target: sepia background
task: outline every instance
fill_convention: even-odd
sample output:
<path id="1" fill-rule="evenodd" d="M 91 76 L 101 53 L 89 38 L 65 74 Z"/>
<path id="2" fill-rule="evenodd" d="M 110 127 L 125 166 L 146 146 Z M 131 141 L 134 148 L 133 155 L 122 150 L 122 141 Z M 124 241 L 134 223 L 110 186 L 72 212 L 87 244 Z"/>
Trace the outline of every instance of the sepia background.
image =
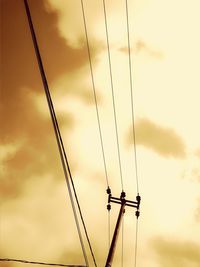
<path id="1" fill-rule="evenodd" d="M 200 267 L 200 128 L 199 124 L 200 52 L 199 14 L 200 4 L 198 0 L 175 1 L 153 0 L 133 0 L 128 2 L 129 8 L 130 34 L 133 76 L 133 98 L 134 102 L 139 190 L 142 198 L 139 222 L 137 267 Z M 83 258 L 52 126 L 35 55 L 23 1 L 19 0 L 1 0 L 1 57 L 0 130 L 0 257 L 69 264 L 84 264 Z M 98 266 L 104 266 L 108 250 L 108 225 L 106 184 L 93 94 L 80 0 L 28 0 L 48 81 L 77 192 Z M 131 120 L 131 110 L 125 0 L 106 1 L 117 120 L 118 126 L 124 188 L 128 199 L 134 200 L 137 193 Z M 102 0 L 85 0 L 84 5 L 96 87 L 109 182 L 113 195 L 119 197 L 121 189 L 112 103 L 103 9 Z M 127 206 L 124 218 L 124 247 L 123 266 L 134 266 L 135 248 L 135 211 Z M 113 266 L 122 266 L 121 251 L 122 239 L 120 234 Z M 111 218 L 111 234 L 113 231 L 119 209 L 118 205 L 112 203 Z M 24 264 L 1 262 L 0 267 L 28 266 Z M 89 260 L 93 267 L 91 256 L 87 248 Z"/>

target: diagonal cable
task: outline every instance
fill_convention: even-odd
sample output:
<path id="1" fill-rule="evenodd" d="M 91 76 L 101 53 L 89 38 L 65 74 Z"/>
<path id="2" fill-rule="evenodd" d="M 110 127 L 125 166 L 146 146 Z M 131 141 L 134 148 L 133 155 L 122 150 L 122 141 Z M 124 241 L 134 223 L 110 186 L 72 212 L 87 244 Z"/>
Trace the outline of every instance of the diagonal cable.
<path id="1" fill-rule="evenodd" d="M 139 189 L 138 174 L 137 159 L 136 142 L 135 124 L 134 106 L 133 101 L 133 87 L 132 70 L 131 57 L 130 40 L 129 22 L 128 2 L 127 0 L 126 0 L 125 0 L 126 4 L 126 15 L 127 33 L 128 48 L 129 68 L 129 72 L 130 82 L 131 100 L 131 104 L 132 122 L 132 131 L 134 147 L 134 151 L 135 167 L 136 180 L 137 188 L 137 192 L 139 195 Z"/>
<path id="2" fill-rule="evenodd" d="M 98 126 L 100 138 L 102 152 L 103 160 L 104 167 L 106 180 L 107 186 L 108 188 L 109 186 L 108 177 L 106 161 L 105 157 L 105 153 L 104 148 L 103 139 L 101 127 L 99 112 L 98 105 L 96 90 L 94 79 L 93 69 L 92 64 L 90 48 L 88 34 L 86 20 L 85 11 L 84 7 L 83 0 L 81 0 L 81 5 L 83 18 L 85 34 L 87 46 L 87 49 L 89 61 L 90 70 L 92 82 L 93 92 L 95 103 L 96 112 L 97 116 Z"/>
<path id="3" fill-rule="evenodd" d="M 68 162 L 65 151 L 61 135 L 56 117 L 48 85 L 46 77 L 44 70 L 40 53 L 33 25 L 29 8 L 27 0 L 24 0 L 24 2 L 28 19 L 32 37 L 36 54 L 41 75 L 47 100 L 50 112 L 53 125 L 59 150 L 60 155 L 63 168 L 67 184 L 71 202 L 77 227 L 78 232 L 81 245 L 86 264 L 88 266 L 89 266 L 88 261 L 86 254 L 81 233 L 77 215 L 73 198 L 70 185 L 69 182 L 68 175 L 66 167 L 67 164 L 67 166 L 72 184 L 80 214 L 81 218 L 84 228 L 89 245 L 90 249 L 91 250 L 91 245 L 88 236 L 87 232 L 83 218 L 80 208 L 80 206 L 76 193 Z M 94 255 L 92 251 L 91 251 L 91 252 L 93 257 Z"/>
<path id="4" fill-rule="evenodd" d="M 0 257 L 0 261 L 3 262 L 15 262 L 27 264 L 43 265 L 48 266 L 69 267 L 85 267 L 87 266 L 81 265 L 72 265 L 57 263 L 52 263 L 40 262 L 19 259 L 2 258 L 1 258 Z"/>
<path id="5" fill-rule="evenodd" d="M 50 94 L 50 92 L 48 92 L 50 104 L 52 108 L 53 112 L 53 115 L 55 119 L 56 129 L 57 127 L 58 134 L 62 149 L 66 165 L 67 165 L 67 169 L 70 177 L 70 179 L 74 193 L 75 197 L 79 212 L 83 226 L 85 232 L 86 238 L 88 242 L 89 248 L 94 262 L 95 266 L 97 266 L 96 261 L 93 250 L 91 244 L 88 234 L 86 226 L 81 209 L 78 198 L 75 187 L 72 176 L 69 164 L 65 150 L 61 134 L 60 132 L 58 123 L 53 106 L 53 103 Z"/>
<path id="6" fill-rule="evenodd" d="M 120 173 L 121 184 L 122 190 L 123 192 L 123 182 L 121 161 L 120 148 L 119 143 L 118 130 L 117 119 L 115 103 L 114 87 L 113 85 L 112 68 L 111 60 L 110 49 L 109 39 L 108 32 L 107 18 L 106 9 L 105 0 L 103 0 L 104 19 L 105 23 L 106 35 L 107 48 L 108 56 L 109 65 L 110 79 L 112 95 L 112 100 L 114 116 L 115 125 L 116 139 L 117 143 L 118 157 Z"/>

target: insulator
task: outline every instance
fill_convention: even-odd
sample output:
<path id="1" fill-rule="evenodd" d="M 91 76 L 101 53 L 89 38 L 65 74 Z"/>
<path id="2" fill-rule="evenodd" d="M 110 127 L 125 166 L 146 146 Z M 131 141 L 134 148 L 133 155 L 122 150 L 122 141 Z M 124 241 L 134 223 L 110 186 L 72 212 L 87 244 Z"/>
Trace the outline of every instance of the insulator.
<path id="1" fill-rule="evenodd" d="M 122 190 L 120 198 L 125 198 L 126 197 L 126 193 L 123 191 Z"/>
<path id="2" fill-rule="evenodd" d="M 107 206 L 107 210 L 110 211 L 111 209 L 111 205 L 109 203 Z"/>
<path id="3" fill-rule="evenodd" d="M 111 189 L 108 187 L 106 191 L 108 193 L 106 194 L 111 194 Z"/>
<path id="4" fill-rule="evenodd" d="M 137 194 L 136 199 L 139 203 L 141 200 L 141 199 L 140 195 L 138 195 Z"/>
<path id="5" fill-rule="evenodd" d="M 135 213 L 135 214 L 137 218 L 138 220 L 138 218 L 140 214 L 141 213 L 137 210 Z"/>

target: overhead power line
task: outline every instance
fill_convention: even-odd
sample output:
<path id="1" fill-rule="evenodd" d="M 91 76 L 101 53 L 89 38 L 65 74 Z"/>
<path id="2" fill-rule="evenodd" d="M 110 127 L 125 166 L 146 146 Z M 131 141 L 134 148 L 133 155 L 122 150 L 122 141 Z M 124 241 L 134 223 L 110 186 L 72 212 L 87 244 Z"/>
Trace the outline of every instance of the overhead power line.
<path id="1" fill-rule="evenodd" d="M 135 239 L 135 256 L 134 267 L 138 266 L 137 265 L 137 255 L 138 241 L 138 219 L 136 219 L 136 224 Z"/>
<path id="2" fill-rule="evenodd" d="M 106 41 L 107 45 L 108 59 L 109 65 L 110 81 L 111 85 L 112 97 L 113 110 L 114 116 L 115 126 L 116 140 L 117 144 L 118 158 L 119 163 L 120 175 L 122 191 L 123 191 L 124 188 L 123 183 L 122 168 L 121 159 L 120 150 L 119 139 L 118 128 L 117 119 L 115 103 L 114 84 L 113 86 L 112 68 L 111 60 L 110 49 L 109 38 L 108 31 L 107 18 L 106 9 L 105 0 L 103 0 L 104 19 L 105 23 L 106 35 Z"/>
<path id="3" fill-rule="evenodd" d="M 94 77 L 92 63 L 90 48 L 88 35 L 86 19 L 84 6 L 83 1 L 84 0 L 81 0 L 81 5 L 83 18 L 85 34 L 86 39 L 88 56 L 89 60 L 90 70 L 92 82 L 93 91 L 95 103 L 97 118 L 99 131 L 101 146 L 103 159 L 105 174 L 106 179 L 107 187 L 109 187 L 108 175 L 107 170 L 107 166 L 106 162 L 104 146 L 102 133 L 100 119 L 98 105 L 96 90 L 94 79 Z"/>
<path id="4" fill-rule="evenodd" d="M 110 210 L 108 210 L 108 251 L 110 247 L 110 246 L 111 241 L 110 243 L 111 231 L 110 227 L 111 229 L 110 215 Z"/>
<path id="5" fill-rule="evenodd" d="M 139 189 L 138 174 L 137 159 L 136 142 L 135 124 L 134 106 L 133 101 L 133 85 L 132 70 L 131 57 L 130 40 L 129 22 L 128 2 L 129 1 L 125 0 L 126 4 L 126 16 L 127 34 L 128 47 L 129 69 L 130 84 L 131 98 L 131 104 L 132 122 L 132 131 L 134 147 L 134 151 L 135 167 L 136 180 L 137 188 L 137 192 L 139 195 Z"/>
<path id="6" fill-rule="evenodd" d="M 79 202 L 77 196 L 71 173 L 68 160 L 66 154 L 63 142 L 55 112 L 53 104 L 50 93 L 48 84 L 43 65 L 41 56 L 38 45 L 36 36 L 33 25 L 31 16 L 30 11 L 27 0 L 24 0 L 24 2 L 28 19 L 29 24 L 34 45 L 35 50 L 42 79 L 45 92 L 53 125 L 57 142 L 61 160 L 69 193 L 70 199 L 71 202 L 77 228 L 82 249 L 85 261 L 87 266 L 89 266 L 89 265 L 82 237 L 78 219 L 74 202 L 72 194 L 68 176 L 68 173 L 69 173 L 70 178 L 75 196 L 81 219 L 84 229 L 89 246 L 95 265 L 96 267 L 96 261 L 94 255 L 88 235 L 85 223 L 82 214 Z M 67 169 L 66 167 L 67 164 Z"/>
<path id="7" fill-rule="evenodd" d="M 57 263 L 51 263 L 41 262 L 31 261 L 18 259 L 2 258 L 1 257 L 0 261 L 5 262 L 15 262 L 27 264 L 43 265 L 50 266 L 57 266 L 64 267 L 62 266 L 67 267 L 88 267 L 84 265 L 72 265 Z"/>
<path id="8" fill-rule="evenodd" d="M 132 122 L 132 130 L 134 149 L 135 168 L 136 181 L 137 189 L 137 193 L 139 197 L 139 184 L 138 173 L 137 158 L 136 141 L 135 122 L 135 117 L 133 99 L 133 83 L 131 57 L 130 35 L 129 24 L 129 15 L 128 0 L 125 0 L 126 10 L 126 18 L 127 34 L 128 50 L 129 68 L 130 85 L 131 97 L 131 104 Z M 137 265 L 137 257 L 138 239 L 138 226 L 139 222 L 138 221 L 138 216 L 136 219 L 136 223 L 135 242 L 135 256 L 134 267 L 138 266 Z"/>
<path id="9" fill-rule="evenodd" d="M 121 255 L 121 267 L 125 266 L 124 265 L 124 216 L 122 219 L 122 240 Z"/>

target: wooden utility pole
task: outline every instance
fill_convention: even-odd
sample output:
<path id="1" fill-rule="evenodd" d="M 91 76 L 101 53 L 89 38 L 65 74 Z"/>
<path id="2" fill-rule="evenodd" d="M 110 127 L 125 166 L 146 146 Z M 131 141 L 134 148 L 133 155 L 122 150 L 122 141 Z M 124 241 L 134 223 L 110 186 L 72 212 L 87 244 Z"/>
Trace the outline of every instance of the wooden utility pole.
<path id="1" fill-rule="evenodd" d="M 113 202 L 114 203 L 121 204 L 121 205 L 117 221 L 114 232 L 112 240 L 109 251 L 106 262 L 105 267 L 111 267 L 112 265 L 113 260 L 117 242 L 118 237 L 122 220 L 123 216 L 125 212 L 125 206 L 128 206 L 133 207 L 137 209 L 135 214 L 137 218 L 137 220 L 140 214 L 139 210 L 140 206 L 141 197 L 139 195 L 136 197 L 136 201 L 130 201 L 125 199 L 126 194 L 124 193 L 126 192 L 122 192 L 120 198 L 112 197 L 111 192 L 112 191 L 108 188 L 107 192 L 109 196 L 108 198 L 108 202 L 107 209 L 110 210 L 111 208 L 111 207 L 110 203 Z"/>

